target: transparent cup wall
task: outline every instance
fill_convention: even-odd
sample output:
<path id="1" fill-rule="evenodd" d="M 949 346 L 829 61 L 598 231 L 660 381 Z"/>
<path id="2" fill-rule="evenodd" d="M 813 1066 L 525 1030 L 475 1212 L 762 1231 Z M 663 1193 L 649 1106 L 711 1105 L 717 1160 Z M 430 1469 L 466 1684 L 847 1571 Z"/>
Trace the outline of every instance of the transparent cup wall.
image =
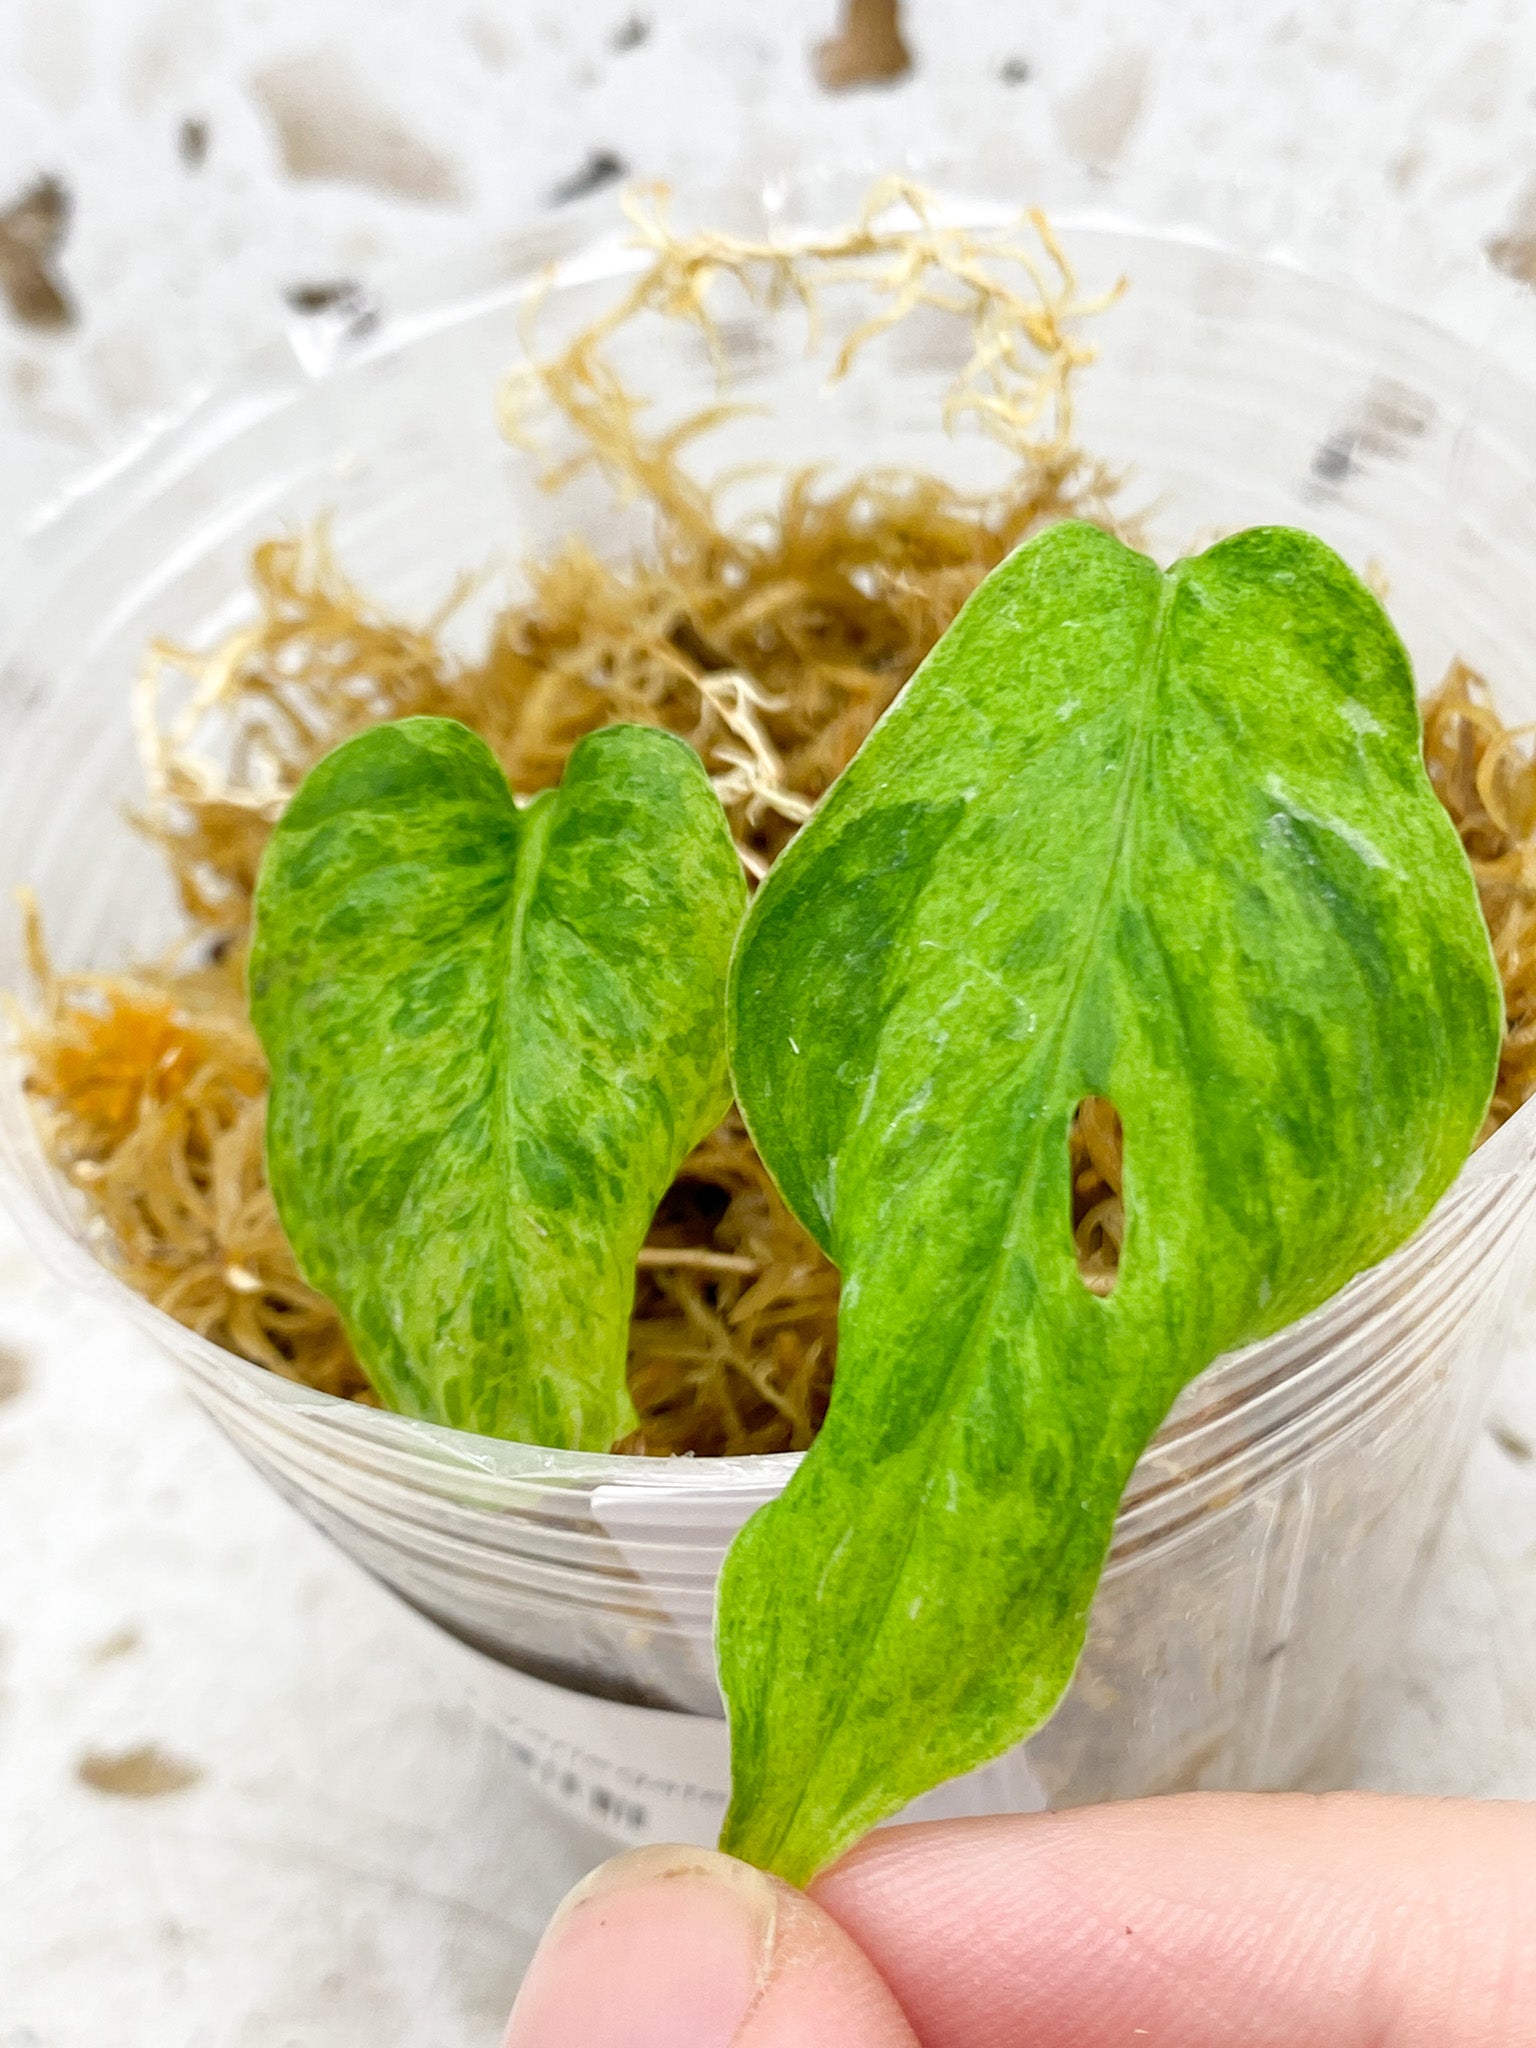
<path id="1" fill-rule="evenodd" d="M 310 328 L 272 345 L 235 396 L 205 402 L 14 551 L 6 564 L 5 731 L 0 768 L 0 892 L 35 883 L 60 961 L 107 966 L 161 943 L 175 927 L 162 875 L 121 815 L 138 786 L 128 684 L 147 639 L 213 636 L 241 617 L 250 545 L 327 510 L 343 564 L 394 610 L 424 612 L 463 567 L 515 559 L 577 525 L 602 549 L 624 548 L 639 528 L 590 478 L 552 504 L 492 425 L 497 381 L 519 354 L 519 319 L 530 284 L 553 256 L 567 265 L 548 302 L 555 325 L 587 317 L 637 261 L 613 226 L 586 220 L 499 249 L 454 289 L 392 310 L 366 337 Z M 1291 1331 L 1214 1367 L 1186 1393 L 1134 1477 L 1071 1695 L 1028 1751 L 1036 1778 L 1056 1804 L 1199 1785 L 1278 1787 L 1340 1776 L 1357 1704 L 1397 1642 L 1405 1603 L 1522 1300 L 1536 1214 L 1533 1114 L 1527 1109 L 1479 1154 L 1418 1241 Z M 1259 520 L 1304 523 L 1389 580 L 1392 606 L 1427 687 L 1454 651 L 1487 668 L 1507 716 L 1536 716 L 1527 651 L 1536 641 L 1536 402 L 1518 375 L 1417 319 L 1299 270 L 1065 205 L 1058 220 L 1088 287 L 1128 274 L 1132 289 L 1098 324 L 1103 356 L 1081 387 L 1081 438 L 1120 469 L 1165 555 Z M 789 1476 L 792 1458 L 660 1463 L 562 1454 L 457 1435 L 309 1394 L 200 1341 L 132 1296 L 93 1258 L 85 1219 L 38 1153 L 12 1062 L 0 1093 L 0 1180 L 57 1271 L 154 1334 L 230 1437 L 301 1511 L 411 1605 L 501 1664 L 592 1697 L 719 1716 L 709 1637 L 715 1576 L 730 1532 Z M 746 317 L 727 330 L 742 394 L 771 410 L 732 427 L 723 459 L 858 466 L 876 458 L 977 477 L 992 458 L 934 431 L 938 394 L 958 363 L 956 336 L 929 322 L 893 338 L 853 384 L 828 391 L 795 316 Z M 703 389 L 709 363 L 695 337 L 651 335 L 646 369 L 676 395 Z M 844 216 L 852 187 L 776 192 L 776 221 Z M 14 921 L 0 919 L 0 986 L 24 979 Z M 736 194 L 736 223 L 763 226 L 763 202 Z M 985 200 L 954 200 L 979 219 L 1006 210 Z"/>

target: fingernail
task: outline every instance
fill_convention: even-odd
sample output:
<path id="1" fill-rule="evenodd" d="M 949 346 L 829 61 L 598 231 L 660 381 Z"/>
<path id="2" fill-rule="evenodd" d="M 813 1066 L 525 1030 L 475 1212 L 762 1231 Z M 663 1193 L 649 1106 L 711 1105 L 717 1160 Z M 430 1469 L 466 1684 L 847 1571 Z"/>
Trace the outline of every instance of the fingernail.
<path id="1" fill-rule="evenodd" d="M 532 1961 L 509 2023 L 503 2048 L 729 2048 L 755 2003 L 771 1961 L 776 1908 L 775 1887 L 757 1870 L 712 1851 L 659 1846 L 635 1851 L 603 1864 L 574 1889 L 557 1911 Z"/>

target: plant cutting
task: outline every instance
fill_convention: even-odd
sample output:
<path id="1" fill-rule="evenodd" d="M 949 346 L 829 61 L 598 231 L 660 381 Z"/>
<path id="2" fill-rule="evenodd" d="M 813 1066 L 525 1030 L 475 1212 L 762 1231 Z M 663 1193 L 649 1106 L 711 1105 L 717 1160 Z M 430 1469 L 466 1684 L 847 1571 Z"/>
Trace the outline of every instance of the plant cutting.
<path id="1" fill-rule="evenodd" d="M 783 1495 L 752 1520 L 727 1555 L 720 1596 L 720 1668 L 732 1724 L 733 1798 L 723 1844 L 799 1882 L 925 1789 L 1004 1751 L 1046 1718 L 1070 1680 L 1124 1484 L 1180 1387 L 1219 1355 L 1298 1318 L 1411 1233 L 1455 1176 L 1483 1123 L 1498 1063 L 1503 1003 L 1466 859 L 1425 773 L 1409 662 L 1373 595 L 1311 536 L 1278 528 L 1240 534 L 1168 572 L 1091 526 L 1067 522 L 1028 544 L 984 583 L 757 895 L 732 969 L 733 1072 L 748 1126 L 790 1203 L 843 1273 L 839 1371 L 826 1426 Z M 1123 1127 L 1125 1231 L 1119 1272 L 1105 1295 L 1087 1286 L 1073 1247 L 1069 1136 L 1084 1100 L 1108 1101 Z"/>
<path id="2" fill-rule="evenodd" d="M 1088 523 L 1060 523 L 992 571 L 763 884 L 736 949 L 730 989 L 731 1069 L 745 1121 L 787 1202 L 843 1275 L 838 1376 L 824 1429 L 783 1496 L 752 1520 L 727 1555 L 717 1624 L 736 1787 L 723 1844 L 797 1882 L 923 1791 L 1007 1749 L 1045 1719 L 1070 1680 L 1124 1484 L 1179 1389 L 1220 1354 L 1299 1317 L 1408 1236 L 1454 1179 L 1488 1111 L 1502 1035 L 1502 994 L 1466 857 L 1425 773 L 1411 667 L 1376 598 L 1317 540 L 1284 528 L 1242 533 L 1168 572 Z M 487 748 L 451 721 L 409 720 L 352 739 L 311 772 L 269 842 L 257 890 L 251 1000 L 274 1076 L 268 1154 L 280 1212 L 310 1281 L 337 1302 L 377 1388 L 407 1413 L 553 1445 L 602 1448 L 628 1425 L 621 1365 L 636 1255 L 655 1205 L 687 1149 L 725 1110 L 725 968 L 745 894 L 724 815 L 693 754 L 670 736 L 618 725 L 581 743 L 558 790 L 519 813 Z M 1086 1286 L 1071 1233 L 1070 1129 L 1086 1098 L 1110 1103 L 1124 1133 L 1126 1234 L 1113 1288 Z"/>
<path id="3" fill-rule="evenodd" d="M 526 1227 L 552 1304 L 564 1300 L 559 1329 L 606 1336 L 605 1364 L 594 1349 L 573 1371 L 581 1389 L 566 1401 L 552 1388 L 554 1323 L 533 1342 L 519 1331 L 521 1308 L 511 1268 L 488 1277 L 492 1340 L 461 1328 L 460 1345 L 493 1390 L 481 1410 L 487 1425 L 595 1451 L 700 1453 L 815 1446 L 830 1385 L 839 1413 L 890 1416 L 919 1364 L 880 1384 L 871 1374 L 884 1318 L 866 1224 L 832 1198 L 863 1176 L 867 1195 L 886 1167 L 869 1148 L 878 1126 L 807 1125 L 823 1180 L 796 1176 L 804 1133 L 775 1124 L 775 1092 L 786 1077 L 752 1065 L 741 992 L 804 845 L 838 874 L 824 832 L 900 720 L 924 697 L 930 669 L 898 696 L 926 655 L 942 670 L 954 661 L 943 634 L 974 591 L 974 608 L 995 587 L 982 580 L 1002 562 L 998 588 L 1031 554 L 1019 544 L 1063 514 L 1136 536 L 1095 467 L 1065 439 L 1061 420 L 1072 376 L 1087 355 L 1077 334 L 1089 312 L 1060 281 L 1030 307 L 996 284 L 1005 238 L 979 254 L 963 234 L 878 213 L 849 235 L 792 253 L 657 238 L 654 264 L 627 296 L 636 318 L 698 317 L 709 333 L 708 294 L 738 282 L 766 305 L 800 278 L 862 268 L 851 297 L 890 292 L 886 310 L 957 318 L 975 333 L 977 363 L 997 362 L 999 336 L 1009 337 L 1011 370 L 1000 392 L 978 370 L 959 416 L 997 427 L 1015 459 L 997 490 L 967 496 L 933 477 L 790 478 L 771 516 L 733 525 L 690 479 L 682 457 L 699 441 L 613 402 L 608 358 L 622 321 L 545 363 L 508 411 L 521 432 L 534 386 L 575 429 L 585 448 L 657 507 L 656 536 L 629 561 L 600 562 L 576 543 L 530 568 L 530 587 L 498 619 L 483 657 L 447 652 L 437 624 L 405 629 L 344 583 L 320 539 L 292 540 L 262 550 L 254 620 L 211 652 L 157 651 L 141 702 L 151 769 L 147 822 L 165 848 L 197 935 L 181 957 L 144 964 L 127 977 L 56 975 L 42 958 L 46 1014 L 30 1041 L 35 1094 L 55 1153 L 104 1222 L 103 1248 L 152 1298 L 217 1341 L 308 1385 L 460 1420 L 476 1412 L 458 1359 L 421 1373 L 417 1355 L 431 1349 L 444 1276 L 459 1255 L 452 1228 L 427 1232 L 428 1250 L 409 1255 L 409 1228 L 388 1245 L 366 1227 L 329 1232 L 327 1212 L 361 1192 L 340 1168 L 338 1143 L 357 1133 L 346 1104 L 371 1102 L 375 1135 L 367 1179 L 382 1200 L 416 1123 L 435 1117 L 430 1085 L 391 1129 L 378 1110 L 392 1040 L 365 1000 L 354 1076 L 345 1031 L 323 1052 L 328 1001 L 316 1004 L 313 1066 L 304 1085 L 322 1097 L 327 1073 L 340 1077 L 315 1113 L 286 1091 L 290 1055 L 305 1037 L 300 978 L 323 975 L 297 897 L 268 884 L 281 870 L 285 812 L 301 825 L 298 791 L 318 761 L 343 762 L 387 721 L 423 715 L 478 732 L 494 757 L 502 813 L 521 821 L 574 770 L 583 731 L 669 726 L 702 762 L 742 868 L 759 884 L 733 998 L 738 1108 L 702 1136 L 673 1177 L 655 1140 L 683 1131 L 693 1093 L 688 1074 L 652 1073 L 661 1119 L 647 1126 L 620 1088 L 611 1090 L 625 1136 L 613 1153 L 633 1160 L 650 1220 L 585 1203 L 575 1240 L 556 1246 Z M 790 1645 L 794 1609 L 813 1622 L 804 1566 L 816 1536 L 799 1487 L 787 1583 L 769 1585 L 775 1551 L 759 1547 L 735 1603 L 729 1589 L 758 1531 L 748 1531 L 727 1579 L 721 1652 L 736 1723 L 739 1803 L 732 1838 L 775 1867 L 804 1871 L 911 1785 L 960 1767 L 1027 1724 L 1051 1690 L 1050 1664 L 1070 1662 L 1070 1620 L 997 1674 L 992 1718 L 959 1713 L 948 1760 L 916 1711 L 886 1724 L 892 1736 L 876 1770 L 849 1759 L 884 1738 L 872 1733 L 866 1700 L 802 1784 L 805 1755 L 780 1739 L 798 1696 L 824 1729 L 836 1712 L 815 1690 L 831 1682 L 823 1659 L 815 1671 L 782 1654 L 771 1672 L 771 1644 Z M 1118 1090 L 1084 1083 L 1066 1108 L 1060 1157 L 1025 1158 L 991 1123 L 994 1095 L 955 1118 L 955 1161 L 947 1208 L 909 1262 L 932 1294 L 934 1314 L 965 1296 L 985 1246 L 967 1233 L 974 1213 L 997 1215 L 998 1184 L 1050 1167 L 1040 1200 L 1059 1194 L 1075 1287 L 1107 1315 L 1130 1315 L 1145 1271 L 1132 1237 L 1150 1227 L 1143 1154 Z M 1442 802 L 1464 826 L 1512 1015 L 1518 1015 L 1524 915 L 1507 848 L 1518 837 L 1520 759 L 1489 720 L 1477 683 L 1456 677 L 1432 706 L 1426 746 Z M 955 735 L 925 725 L 923 818 L 910 820 L 917 865 L 933 856 L 916 910 L 958 886 L 944 861 L 965 846 L 986 779 L 968 774 L 946 792 Z M 549 1227 L 511 1171 L 515 1148 L 469 1142 L 453 1167 L 458 1180 L 431 1220 L 463 1223 L 466 1260 L 529 1215 Z M 1115 806 L 1114 761 L 1051 812 L 1063 851 L 1099 843 Z M 1245 1136 L 1222 1151 L 1221 1209 L 1256 1215 L 1267 1198 L 1265 1146 Z M 1019 1050 L 986 1007 L 1021 962 L 979 950 L 961 1009 L 989 1017 L 976 1065 Z M 1183 1246 L 1189 1270 L 1211 1267 L 1220 1298 L 1188 1311 L 1180 1330 L 1212 1342 L 1242 1288 L 1222 1267 L 1220 1233 Z M 845 891 L 801 899 L 796 944 L 837 966 L 836 930 Z M 519 856 L 486 869 L 483 964 L 499 957 Z M 617 1037 L 594 1030 L 581 1005 L 543 1006 L 525 985 L 554 1046 L 568 1027 L 602 1064 Z M 256 999 L 274 1062 L 251 1034 L 246 976 L 252 885 L 261 867 L 256 963 L 275 1007 Z M 619 978 L 634 1015 L 658 1015 L 644 948 L 629 949 Z M 873 987 L 855 945 L 849 972 L 833 974 L 849 1029 Z M 1510 1036 L 1494 1115 L 1504 1116 L 1523 1096 L 1523 1039 Z M 1131 1456 L 1130 1434 L 1107 1452 L 1092 1521 L 1100 1540 L 1112 1510 L 1108 1469 Z M 919 1109 L 896 1127 L 919 1148 L 911 1158 L 895 1147 L 895 1164 L 916 1171 L 936 1121 Z M 1372 1224 L 1339 1195 L 1351 1256 L 1374 1257 Z M 849 1088 L 869 1086 L 858 1045 L 830 1037 Z M 1099 1568 L 1075 1527 L 1061 1582 Z M 1118 1407 L 1112 1420 L 1145 1420 L 1110 1379 L 1089 1388 Z M 1061 723 L 1090 760 L 1109 725 Z M 424 906 L 436 899 L 435 860 L 411 854 Z M 1193 1135 L 1203 1153 L 1237 1104 L 1202 1104 L 1217 1120 Z M 836 317 L 823 330 L 840 350 L 869 323 Z M 1370 639 L 1382 624 L 1367 594 L 1350 630 Z M 896 885 L 902 862 L 882 862 L 876 822 L 869 829 L 875 871 Z M 934 935 L 917 920 L 910 931 L 917 964 L 926 968 Z M 416 937 L 447 941 L 456 923 L 425 915 Z M 1348 806 L 1307 812 L 1342 820 L 1382 850 Z M 931 1240 L 947 1231 L 953 1269 L 936 1273 Z M 579 1241 L 584 1283 L 555 1271 Z M 1403 1189 L 1394 1189 L 1391 1227 L 1411 1229 Z M 893 1026 L 917 1036 L 925 1013 L 892 1011 Z M 1352 1183 L 1355 1201 L 1368 1211 L 1377 1198 L 1369 1176 Z M 820 1450 L 810 1451 L 817 1499 L 829 1497 Z M 312 1193 L 293 1160 L 325 1162 Z M 724 1057 L 725 1005 L 714 992 L 719 1054 Z M 989 1142 L 960 1148 L 962 1128 L 986 1129 Z M 467 1093 L 494 1091 L 493 1060 Z M 1036 1674 L 1022 1692 L 1021 1666 L 1037 1655 Z M 1167 1353 L 1162 1402 L 1177 1382 Z M 836 1682 L 844 1686 L 851 1657 L 840 1654 Z M 1364 1143 L 1366 1126 L 1351 1130 L 1348 1146 Z"/>

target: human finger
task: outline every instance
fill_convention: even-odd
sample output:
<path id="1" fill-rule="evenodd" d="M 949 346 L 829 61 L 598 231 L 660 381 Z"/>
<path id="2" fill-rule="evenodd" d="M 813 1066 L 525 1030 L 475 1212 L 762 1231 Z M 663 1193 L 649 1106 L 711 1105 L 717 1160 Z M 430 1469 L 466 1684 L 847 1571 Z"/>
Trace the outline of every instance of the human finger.
<path id="1" fill-rule="evenodd" d="M 1337 1795 L 1327 1797 L 1191 1795 L 1062 1813 L 893 1828 L 873 1836 L 815 1883 L 812 1894 L 864 1950 L 896 1994 L 924 2048 L 1233 2048 L 1532 2048 L 1536 2032 L 1536 1814 L 1521 1805 Z"/>
<path id="2" fill-rule="evenodd" d="M 581 1883 L 559 1909 L 534 1957 L 507 2028 L 504 2048 L 823 2048 L 917 2048 L 896 2001 L 857 1946 L 804 1894 L 728 1857 L 699 1849 L 655 1847 L 614 1858 Z"/>

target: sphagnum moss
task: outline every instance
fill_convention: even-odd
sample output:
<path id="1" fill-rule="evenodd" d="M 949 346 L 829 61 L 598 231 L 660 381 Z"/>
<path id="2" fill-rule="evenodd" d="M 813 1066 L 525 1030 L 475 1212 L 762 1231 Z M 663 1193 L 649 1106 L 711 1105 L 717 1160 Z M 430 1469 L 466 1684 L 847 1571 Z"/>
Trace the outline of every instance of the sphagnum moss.
<path id="1" fill-rule="evenodd" d="M 577 539 L 526 567 L 526 593 L 499 614 L 479 660 L 456 659 L 444 644 L 450 606 L 420 627 L 399 623 L 350 585 L 321 530 L 266 542 L 252 558 L 254 618 L 210 652 L 153 647 L 134 700 L 148 793 L 138 822 L 163 848 L 191 929 L 179 953 L 120 977 L 57 971 L 32 920 L 39 1008 L 23 1025 L 29 1084 L 52 1155 L 92 1205 L 103 1255 L 145 1296 L 198 1333 L 291 1379 L 363 1402 L 375 1399 L 332 1306 L 300 1277 L 264 1179 L 265 1065 L 246 1010 L 244 963 L 255 871 L 270 828 L 311 764 L 355 731 L 410 714 L 457 717 L 485 738 L 520 795 L 553 786 L 578 738 L 616 720 L 656 724 L 685 736 L 709 765 L 749 875 L 763 874 L 983 577 L 1029 533 L 1067 513 L 1118 528 L 1113 477 L 1072 440 L 1071 385 L 1092 354 L 1081 327 L 1103 302 L 1083 299 L 1050 229 L 1038 216 L 984 236 L 943 225 L 915 187 L 885 182 L 849 230 L 789 245 L 674 234 L 658 201 L 633 208 L 651 264 L 605 317 L 559 350 L 541 355 L 533 319 L 528 365 L 507 383 L 503 423 L 523 440 L 553 416 L 573 436 L 574 452 L 548 470 L 554 488 L 586 463 L 652 509 L 651 543 L 627 562 L 603 562 Z M 995 492 L 971 495 L 933 476 L 879 469 L 842 481 L 790 475 L 770 516 L 732 526 L 688 457 L 729 408 L 728 397 L 650 435 L 612 356 L 630 323 L 659 314 L 716 335 L 713 296 L 726 285 L 760 308 L 798 298 L 813 318 L 844 316 L 831 374 L 844 375 L 874 337 L 924 307 L 960 322 L 970 351 L 944 406 L 1006 449 L 1012 470 Z M 684 1162 L 640 1254 L 628 1371 L 640 1426 L 618 1449 L 708 1455 L 804 1448 L 820 1426 L 835 1361 L 837 1273 L 785 1208 L 734 1112 Z M 1425 708 L 1425 751 L 1432 779 L 1472 859 L 1506 994 L 1508 1028 L 1490 1129 L 1536 1089 L 1536 766 L 1524 734 L 1504 729 L 1479 678 L 1457 663 Z M 1122 1228 L 1118 1127 L 1108 1106 L 1087 1103 L 1073 1132 L 1074 1224 L 1089 1285 L 1112 1283 Z"/>

